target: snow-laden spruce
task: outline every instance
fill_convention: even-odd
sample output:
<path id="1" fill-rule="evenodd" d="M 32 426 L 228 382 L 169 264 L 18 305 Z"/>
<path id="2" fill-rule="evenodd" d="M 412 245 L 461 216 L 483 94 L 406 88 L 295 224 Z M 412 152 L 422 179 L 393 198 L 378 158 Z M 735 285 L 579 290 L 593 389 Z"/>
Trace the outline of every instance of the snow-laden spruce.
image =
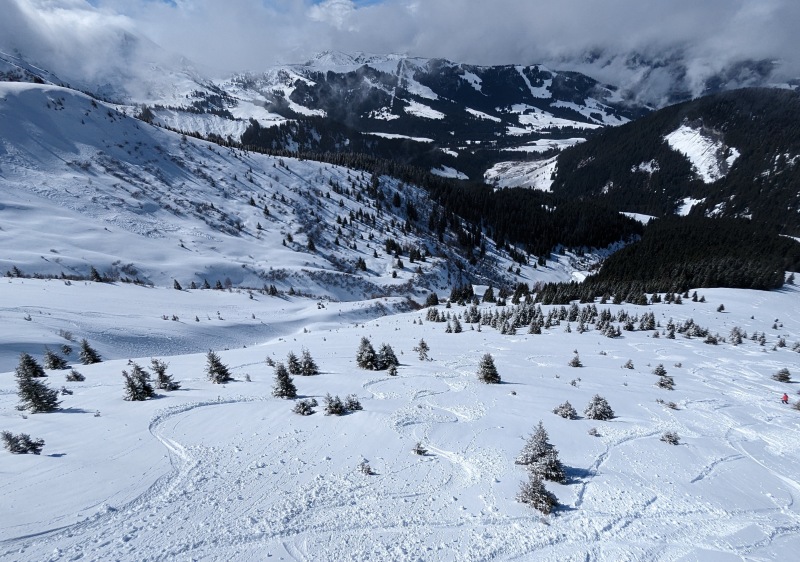
<path id="1" fill-rule="evenodd" d="M 232 377 L 227 366 L 223 364 L 219 356 L 214 352 L 210 350 L 207 354 L 206 358 L 207 362 L 206 367 L 206 373 L 208 378 L 212 383 L 219 384 L 225 383 L 231 381 Z"/>
<path id="2" fill-rule="evenodd" d="M 161 390 L 170 391 L 179 390 L 181 384 L 174 380 L 172 376 L 167 373 L 167 369 L 169 364 L 156 358 L 151 358 L 151 369 L 155 375 L 155 388 Z"/>
<path id="3" fill-rule="evenodd" d="M 554 494 L 546 489 L 542 480 L 541 476 L 531 471 L 528 476 L 528 480 L 522 483 L 516 497 L 517 501 L 527 504 L 546 515 L 551 513 L 558 504 L 558 500 Z"/>
<path id="4" fill-rule="evenodd" d="M 282 363 L 278 363 L 275 367 L 274 384 L 272 394 L 275 397 L 287 399 L 293 399 L 297 397 L 297 390 L 292 378 L 286 366 Z"/>
<path id="5" fill-rule="evenodd" d="M 477 375 L 479 381 L 489 384 L 497 384 L 501 383 L 501 378 L 494 363 L 494 360 L 491 354 L 487 353 L 480 359 Z"/>
<path id="6" fill-rule="evenodd" d="M 589 419 L 600 420 L 609 420 L 614 418 L 615 416 L 614 412 L 608 403 L 606 399 L 597 394 L 595 394 L 590 401 L 584 411 L 585 416 Z"/>
<path id="7" fill-rule="evenodd" d="M 557 406 L 553 411 L 553 413 L 563 418 L 572 420 L 577 419 L 578 415 L 576 409 L 570 404 L 569 400 Z"/>
<path id="8" fill-rule="evenodd" d="M 125 380 L 125 389 L 124 400 L 129 401 L 144 401 L 154 396 L 155 392 L 151 382 L 149 373 L 133 361 L 130 365 L 131 371 L 123 370 L 122 374 Z"/>
<path id="9" fill-rule="evenodd" d="M 557 450 L 549 441 L 549 436 L 541 420 L 526 442 L 514 463 L 526 466 L 530 472 L 544 479 L 562 483 L 566 482 L 566 477 L 563 466 L 560 461 Z"/>
<path id="10" fill-rule="evenodd" d="M 29 354 L 21 353 L 20 362 L 15 372 L 18 389 L 17 393 L 20 399 L 19 410 L 26 410 L 32 413 L 51 412 L 57 409 L 60 403 L 58 391 L 50 388 L 43 382 L 38 379 L 46 376 L 41 366 Z"/>
<path id="11" fill-rule="evenodd" d="M 80 344 L 81 349 L 79 353 L 79 357 L 81 361 L 84 365 L 88 365 L 98 363 L 102 361 L 101 357 L 97 351 L 91 346 L 86 338 L 83 338 Z"/>
<path id="12" fill-rule="evenodd" d="M 13 434 L 8 431 L 1 431 L 0 436 L 6 450 L 13 454 L 32 454 L 39 455 L 45 443 L 43 439 L 33 439 L 27 433 Z"/>

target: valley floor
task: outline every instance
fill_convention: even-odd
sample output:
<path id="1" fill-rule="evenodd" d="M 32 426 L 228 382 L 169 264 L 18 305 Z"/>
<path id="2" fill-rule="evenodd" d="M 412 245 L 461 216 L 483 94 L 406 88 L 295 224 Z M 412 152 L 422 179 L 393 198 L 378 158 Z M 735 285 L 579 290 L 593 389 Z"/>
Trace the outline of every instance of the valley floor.
<path id="1" fill-rule="evenodd" d="M 765 332 L 767 343 L 706 345 L 701 338 L 653 338 L 653 332 L 633 331 L 611 340 L 592 328 L 583 334 L 563 323 L 537 335 L 502 335 L 490 327 L 464 324 L 464 333 L 447 334 L 443 323 L 424 321 L 426 311 L 396 312 L 402 300 L 334 304 L 227 293 L 11 280 L 0 290 L 0 356 L 4 371 L 12 371 L 20 351 L 60 347 L 59 329 L 96 342 L 107 361 L 91 366 L 76 365 L 86 382 L 64 383 L 64 372 L 48 371 L 50 387 L 69 386 L 58 413 L 20 415 L 13 372 L 0 373 L 0 429 L 45 439 L 42 456 L 0 454 L 0 558 L 10 560 L 658 560 L 791 560 L 800 547 L 800 412 L 779 402 L 784 391 L 797 401 L 797 384 L 772 381 L 771 375 L 784 367 L 800 378 L 800 355 L 790 349 L 800 338 L 800 291 L 793 286 L 781 291 L 700 290 L 707 303 L 596 306 L 638 315 L 653 311 L 662 329 L 671 317 L 678 323 L 688 319 L 726 338 L 735 325 L 751 334 Z M 567 469 L 568 484 L 547 484 L 562 505 L 547 517 L 514 500 L 526 472 L 513 462 L 538 420 L 542 420 Z M 294 378 L 301 397 L 357 394 L 364 409 L 341 417 L 292 414 L 292 402 L 272 397 L 273 370 L 264 359 L 282 360 L 306 347 L 322 369 L 319 376 Z M 142 403 L 124 402 L 122 372 L 129 356 L 145 367 L 152 356 L 164 357 L 182 388 Z M 356 368 L 355 355 L 361 337 L 392 346 L 401 363 L 396 376 Z M 164 342 L 192 342 L 218 351 L 236 381 L 216 386 L 205 379 L 205 353 L 182 355 Z M 609 422 L 584 419 L 583 408 L 595 393 L 607 398 L 617 417 Z M 488 386 L 476 380 L 477 363 L 485 353 L 492 353 L 503 383 Z M 657 388 L 652 370 L 661 363 L 676 382 L 673 392 Z M 580 420 L 565 420 L 551 410 L 568 399 L 580 413 Z M 420 361 L 413 349 L 422 337 L 430 346 L 430 361 Z M 677 447 L 659 440 L 664 431 L 675 431 L 682 439 Z M 429 450 L 423 457 L 410 452 L 418 441 Z M 577 350 L 584 367 L 567 366 Z M 367 477 L 358 468 L 365 461 L 376 473 Z M 666 408 L 655 400 L 674 401 L 678 409 Z M 630 358 L 635 369 L 620 368 Z"/>

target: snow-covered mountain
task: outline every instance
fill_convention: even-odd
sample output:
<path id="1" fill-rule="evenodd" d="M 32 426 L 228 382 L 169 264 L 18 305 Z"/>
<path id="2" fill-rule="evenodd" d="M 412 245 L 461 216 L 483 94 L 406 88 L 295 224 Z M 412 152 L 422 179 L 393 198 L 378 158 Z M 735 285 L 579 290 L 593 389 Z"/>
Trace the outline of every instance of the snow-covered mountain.
<path id="1" fill-rule="evenodd" d="M 486 240 L 488 259 L 474 265 L 459 249 L 454 224 L 439 236 L 426 227 L 433 213 L 445 214 L 424 190 L 387 176 L 382 177 L 322 163 L 267 156 L 219 146 L 165 130 L 126 115 L 127 108 L 109 105 L 72 90 L 53 86 L 8 82 L 0 84 L 0 243 L 4 247 L 0 268 L 5 273 L 16 268 L 24 275 L 87 277 L 92 267 L 108 279 L 181 286 L 230 285 L 259 289 L 272 286 L 283 292 L 294 291 L 342 299 L 361 298 L 367 295 L 412 294 L 418 289 L 445 290 L 465 273 L 497 283 L 504 282 L 569 279 L 573 267 L 553 261 L 550 267 L 537 269 L 524 265 L 517 276 L 510 274 L 511 257 Z"/>
<path id="2" fill-rule="evenodd" d="M 552 189 L 567 196 L 598 198 L 637 212 L 659 216 L 694 213 L 709 216 L 751 218 L 760 224 L 775 225 L 783 234 L 800 235 L 798 184 L 800 180 L 800 93 L 785 89 L 752 88 L 725 92 L 664 108 L 625 126 L 604 130 L 583 144 L 572 147 L 558 156 Z"/>
<path id="3" fill-rule="evenodd" d="M 482 162 L 477 165 L 456 160 L 459 154 L 501 160 L 500 148 L 533 152 L 561 149 L 562 139 L 575 138 L 602 127 L 624 123 L 648 110 L 645 106 L 624 102 L 613 86 L 605 85 L 576 72 L 561 72 L 538 65 L 475 66 L 438 59 L 415 58 L 397 55 L 373 55 L 324 52 L 304 63 L 275 66 L 262 72 L 249 72 L 214 80 L 205 78 L 183 59 L 153 61 L 147 72 L 134 67 L 102 72 L 96 84 L 72 84 L 29 63 L 21 54 L 0 53 L 0 75 L 5 79 L 36 81 L 79 88 L 114 103 L 136 108 L 147 104 L 154 123 L 177 130 L 257 145 L 274 150 L 304 151 L 361 150 L 384 154 L 396 153 L 398 143 L 406 141 L 407 160 L 432 168 L 446 165 L 478 181 L 484 170 Z M 278 125 L 292 125 L 290 132 L 279 130 Z"/>

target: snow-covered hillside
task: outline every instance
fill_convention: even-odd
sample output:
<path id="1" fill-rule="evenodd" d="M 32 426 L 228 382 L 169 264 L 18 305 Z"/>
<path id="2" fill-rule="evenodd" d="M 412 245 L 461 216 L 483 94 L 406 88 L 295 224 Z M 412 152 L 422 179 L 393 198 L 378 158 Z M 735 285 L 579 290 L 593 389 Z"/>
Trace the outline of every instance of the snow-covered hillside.
<path id="1" fill-rule="evenodd" d="M 175 281 L 184 287 L 209 285 L 267 287 L 341 299 L 360 299 L 370 295 L 412 294 L 418 286 L 442 291 L 458 280 L 458 265 L 472 267 L 448 245 L 456 237 L 447 232 L 442 242 L 426 232 L 427 217 L 436 207 L 422 190 L 388 177 L 377 178 L 376 188 L 369 174 L 321 163 L 271 157 L 225 148 L 160 129 L 86 96 L 64 88 L 23 83 L 1 83 L 0 88 L 0 198 L 0 269 L 3 273 L 18 268 L 24 275 L 87 276 L 93 266 L 103 277 L 172 286 Z M 523 267 L 517 281 L 569 279 L 571 271 L 554 261 L 550 268 Z M 497 279 L 506 276 L 511 260 L 488 243 L 492 268 L 475 274 Z M 417 210 L 419 223 L 407 222 L 409 205 Z M 386 251 L 387 239 L 399 244 L 400 253 Z M 409 260 L 411 248 L 429 257 Z"/>
<path id="2" fill-rule="evenodd" d="M 12 279 L 3 284 L 2 349 L 15 349 L 38 329 L 57 350 L 57 327 L 72 327 L 73 337 L 94 340 L 113 322 L 121 328 L 106 334 L 102 352 L 117 359 L 78 368 L 86 382 L 64 382 L 64 371 L 48 371 L 47 384 L 71 390 L 56 413 L 22 415 L 14 409 L 17 399 L 13 373 L 0 374 L 0 429 L 44 439 L 42 456 L 0 454 L 4 508 L 0 513 L 0 558 L 12 560 L 274 559 L 357 560 L 665 560 L 791 560 L 799 547 L 800 413 L 779 401 L 784 391 L 797 400 L 794 386 L 771 379 L 778 370 L 800 371 L 795 345 L 800 339 L 800 295 L 794 286 L 772 293 L 737 290 L 700 290 L 706 301 L 642 306 L 595 304 L 620 326 L 620 312 L 629 314 L 636 329 L 650 312 L 658 330 L 621 331 L 621 338 L 608 338 L 592 323 L 557 321 L 534 336 L 522 325 L 515 335 L 501 333 L 486 323 L 510 307 L 482 306 L 483 325 L 467 321 L 468 308 L 439 306 L 439 314 L 460 315 L 464 332 L 446 333 L 446 323 L 429 320 L 427 309 L 369 320 L 357 305 L 317 307 L 315 301 L 249 298 L 244 294 Z M 127 355 L 144 367 L 163 349 L 164 332 L 192 323 L 215 334 L 214 324 L 245 333 L 251 313 L 261 322 L 279 326 L 274 335 L 258 334 L 262 343 L 218 353 L 236 380 L 215 386 L 205 378 L 205 354 L 166 357 L 169 371 L 183 386 L 145 402 L 124 402 L 122 369 L 130 370 Z M 540 419 L 566 468 L 566 484 L 546 484 L 562 505 L 547 518 L 514 499 L 527 471 L 513 462 Z M 294 378 L 300 397 L 318 399 L 317 413 L 304 417 L 290 412 L 294 402 L 272 397 L 273 370 L 264 359 L 280 361 L 307 348 L 321 369 L 321 375 Z M 392 346 L 401 363 L 396 376 L 355 367 L 356 348 L 361 337 Z M 341 417 L 322 415 L 325 394 L 356 396 L 364 408 Z M 667 338 L 669 319 L 679 327 L 693 324 L 729 339 L 714 346 L 688 333 Z M 582 409 L 596 393 L 606 398 L 617 416 L 608 422 L 586 419 Z M 476 380 L 477 363 L 486 352 L 492 354 L 503 384 L 487 385 Z M 553 408 L 568 400 L 581 416 L 572 421 L 552 414 Z M 656 387 L 658 364 L 674 379 L 674 391 Z M 128 334 L 148 333 L 159 322 L 165 327 L 131 346 Z M 431 350 L 426 362 L 413 350 L 424 337 Z M 155 319 L 157 312 L 181 312 L 180 322 Z M 729 336 L 735 326 L 749 335 L 736 347 Z M 672 446 L 659 439 L 668 430 L 677 433 L 680 445 Z M 559 307 L 543 306 L 542 314 L 559 316 Z M 417 442 L 428 452 L 422 456 L 411 453 Z M 567 366 L 578 353 L 583 367 Z"/>

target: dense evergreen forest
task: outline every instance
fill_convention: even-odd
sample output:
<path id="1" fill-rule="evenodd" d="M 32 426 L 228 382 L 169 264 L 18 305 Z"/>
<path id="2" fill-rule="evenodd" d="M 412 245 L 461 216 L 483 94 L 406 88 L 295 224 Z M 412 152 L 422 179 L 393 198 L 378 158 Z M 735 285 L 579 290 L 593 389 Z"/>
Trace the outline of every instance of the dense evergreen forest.
<path id="1" fill-rule="evenodd" d="M 748 220 L 738 219 L 694 217 L 669 217 L 653 221 L 647 227 L 641 240 L 622 249 L 608 258 L 597 274 L 589 277 L 584 283 L 548 284 L 539 290 L 539 299 L 544 302 L 567 303 L 573 300 L 588 302 L 597 297 L 613 298 L 630 302 L 641 302 L 644 294 L 661 292 L 682 293 L 692 288 L 711 287 L 726 287 L 768 290 L 781 287 L 785 282 L 785 270 L 796 271 L 800 268 L 800 243 L 778 235 L 775 229 L 766 229 Z"/>
<path id="2" fill-rule="evenodd" d="M 800 236 L 800 96 L 797 92 L 774 89 L 746 89 L 726 92 L 668 107 L 618 128 L 607 128 L 584 143 L 566 150 L 560 156 L 553 190 L 561 195 L 594 201 L 600 200 L 617 209 L 664 217 L 675 212 L 684 198 L 700 200 L 690 211 L 698 215 L 712 213 L 717 216 L 749 217 L 766 227 L 777 226 L 781 233 Z M 708 185 L 700 180 L 685 157 L 669 147 L 664 137 L 684 124 L 695 128 L 737 150 L 740 154 L 724 177 Z M 656 164 L 657 169 L 647 172 L 639 166 L 644 163 Z"/>

